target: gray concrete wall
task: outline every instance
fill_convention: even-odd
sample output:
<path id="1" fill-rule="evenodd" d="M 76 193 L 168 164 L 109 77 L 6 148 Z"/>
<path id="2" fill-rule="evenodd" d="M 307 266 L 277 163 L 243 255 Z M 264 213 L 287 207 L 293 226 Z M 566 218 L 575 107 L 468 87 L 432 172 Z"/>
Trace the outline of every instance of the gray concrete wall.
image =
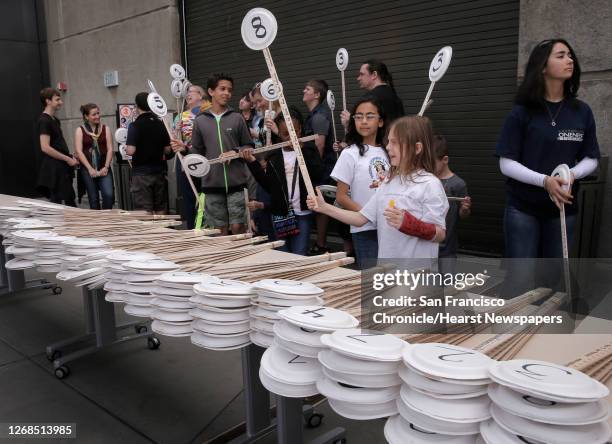
<path id="1" fill-rule="evenodd" d="M 151 79 L 166 101 L 169 109 L 176 109 L 175 102 L 170 93 L 169 86 L 170 82 L 169 65 L 181 62 L 179 17 L 176 0 L 152 0 L 142 1 L 120 0 L 45 0 L 51 85 L 55 86 L 60 81 L 67 82 L 68 90 L 63 94 L 64 108 L 59 115 L 67 141 L 71 147 L 76 127 L 81 123 L 80 105 L 89 102 L 97 103 L 101 108 L 103 120 L 114 132 L 116 103 L 132 102 L 137 92 L 146 91 L 146 78 Z M 118 70 L 119 87 L 105 88 L 103 80 L 104 71 Z M 169 174 L 171 208 L 175 205 L 176 190 L 174 175 Z"/>
<path id="2" fill-rule="evenodd" d="M 534 45 L 547 38 L 560 37 L 567 39 L 575 50 L 582 68 L 581 85 L 579 97 L 590 105 L 594 113 L 597 126 L 598 140 L 602 154 L 612 155 L 612 120 L 611 116 L 612 96 L 612 2 L 608 0 L 592 0 L 588 2 L 577 0 L 521 0 L 520 15 L 518 77 L 522 76 L 530 52 Z M 598 256 L 612 259 L 612 182 L 612 164 L 608 170 L 602 221 L 600 228 L 599 247 Z"/>

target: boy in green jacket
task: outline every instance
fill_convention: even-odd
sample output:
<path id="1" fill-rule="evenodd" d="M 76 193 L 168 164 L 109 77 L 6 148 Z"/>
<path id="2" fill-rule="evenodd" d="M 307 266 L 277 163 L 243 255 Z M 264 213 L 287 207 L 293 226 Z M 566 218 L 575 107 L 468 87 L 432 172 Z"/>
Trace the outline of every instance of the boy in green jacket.
<path id="1" fill-rule="evenodd" d="M 211 159 L 249 147 L 253 147 L 253 143 L 247 126 L 241 114 L 228 108 L 228 104 L 231 98 L 233 87 L 233 79 L 227 74 L 213 74 L 207 81 L 207 91 L 212 100 L 212 106 L 197 117 L 194 122 L 192 137 L 192 151 Z M 248 171 L 242 158 L 222 163 L 212 165 L 209 174 L 202 178 L 202 190 L 205 194 L 205 212 L 207 224 L 221 230 L 223 235 L 227 235 L 229 230 L 234 234 L 245 232 L 246 212 L 243 190 L 247 185 L 247 179 Z"/>

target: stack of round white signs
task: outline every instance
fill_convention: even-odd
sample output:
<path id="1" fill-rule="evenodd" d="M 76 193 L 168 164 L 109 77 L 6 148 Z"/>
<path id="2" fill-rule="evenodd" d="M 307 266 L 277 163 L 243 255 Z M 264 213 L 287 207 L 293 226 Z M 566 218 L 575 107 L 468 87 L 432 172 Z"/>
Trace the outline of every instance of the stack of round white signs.
<path id="1" fill-rule="evenodd" d="M 34 261 L 37 271 L 42 272 L 58 273 L 62 268 L 63 258 L 66 254 L 66 249 L 62 242 L 68 241 L 76 239 L 71 236 L 60 236 L 53 233 L 53 235 L 37 237 L 34 241 L 37 244 L 38 250 L 34 255 L 35 257 Z"/>
<path id="2" fill-rule="evenodd" d="M 150 315 L 153 319 L 152 326 L 153 331 L 162 335 L 178 337 L 183 336 L 190 336 L 192 332 L 192 322 L 193 318 L 189 313 L 193 306 L 189 299 L 195 295 L 193 286 L 198 283 L 219 281 L 218 278 L 206 274 L 177 271 L 160 275 L 154 282 L 151 304 L 155 311 Z"/>
<path id="3" fill-rule="evenodd" d="M 324 302 L 321 298 L 324 291 L 312 283 L 293 280 L 277 279 L 266 279 L 253 283 L 256 288 L 257 296 L 252 302 L 251 315 L 251 333 L 250 338 L 252 342 L 262 347 L 270 347 L 274 338 L 274 325 L 280 319 L 277 311 L 293 306 L 320 305 Z"/>
<path id="4" fill-rule="evenodd" d="M 31 211 L 28 208 L 16 206 L 0 206 L 0 235 L 4 236 L 7 231 L 12 227 L 18 223 L 29 221 L 28 217 Z"/>
<path id="5" fill-rule="evenodd" d="M 194 345 L 213 350 L 227 350 L 241 348 L 249 344 L 250 322 L 249 312 L 252 299 L 255 295 L 255 289 L 251 284 L 234 280 L 217 280 L 194 285 L 193 290 L 197 294 L 189 299 L 195 307 L 188 313 L 193 317 L 191 341 Z"/>
<path id="6" fill-rule="evenodd" d="M 110 250 L 107 242 L 103 240 L 90 238 L 74 238 L 61 242 L 66 251 L 62 257 L 61 270 L 57 275 L 57 279 L 69 282 L 76 286 L 81 286 L 92 285 L 97 287 L 103 285 L 105 269 L 104 264 L 107 262 L 103 259 Z"/>
<path id="7" fill-rule="evenodd" d="M 402 382 L 398 375 L 398 368 L 406 342 L 392 335 L 370 330 L 344 329 L 321 337 L 321 342 L 330 349 L 319 352 L 318 358 L 323 368 L 324 378 L 316 383 L 319 392 L 328 398 L 329 404 L 335 412 L 350 419 L 363 420 L 381 418 L 396 415 L 398 411 L 396 402 Z"/>
<path id="8" fill-rule="evenodd" d="M 66 208 L 65 206 L 44 202 L 22 201 L 18 201 L 19 204 L 30 208 L 31 216 L 47 222 L 55 227 L 58 226 L 63 225 L 64 221 L 64 217 L 63 213 Z"/>
<path id="9" fill-rule="evenodd" d="M 154 259 L 155 260 L 133 261 L 127 262 L 122 265 L 129 274 L 122 276 L 125 280 L 125 289 L 124 300 L 126 304 L 123 311 L 131 315 L 141 317 L 150 317 L 155 308 L 151 306 L 152 294 L 155 290 L 156 285 L 154 283 L 161 274 L 176 271 L 180 268 L 176 263 L 164 260 Z"/>
<path id="10" fill-rule="evenodd" d="M 594 379 L 575 369 L 541 361 L 523 359 L 499 362 L 490 368 L 490 377 L 495 383 L 489 387 L 489 395 L 492 401 L 491 414 L 498 428 L 491 423 L 482 426 L 480 431 L 486 444 L 503 442 L 535 442 L 563 444 L 578 443 L 600 444 L 608 442 L 612 435 L 608 421 L 608 404 L 605 399 L 609 394 L 608 388 Z M 510 437 L 504 441 L 499 437 L 499 427 L 505 431 L 501 436 Z"/>
<path id="11" fill-rule="evenodd" d="M 57 236 L 54 232 L 43 230 L 18 230 L 10 233 L 11 245 L 6 247 L 5 252 L 15 257 L 4 264 L 8 270 L 23 270 L 36 267 L 34 262 L 37 258 L 36 253 L 40 250 L 36 240 L 39 238 Z"/>
<path id="12" fill-rule="evenodd" d="M 277 313 L 281 319 L 274 326 L 274 343 L 265 352 L 262 359 L 259 373 L 261 382 L 269 391 L 285 397 L 301 397 L 313 395 L 318 393 L 316 382 L 323 377 L 322 368 L 316 357 L 318 353 L 324 347 L 320 339 L 323 334 L 332 332 L 338 329 L 354 327 L 358 324 L 358 320 L 346 312 L 332 308 L 319 306 L 296 306 L 282 309 Z"/>
<path id="13" fill-rule="evenodd" d="M 109 302 L 120 303 L 127 302 L 126 297 L 127 293 L 126 288 L 127 283 L 126 280 L 131 273 L 124 268 L 122 265 L 132 261 L 140 261 L 138 262 L 160 259 L 152 253 L 116 250 L 106 255 L 106 271 L 104 275 L 105 284 L 103 289 L 106 291 L 105 300 Z"/>
<path id="14" fill-rule="evenodd" d="M 408 437 L 418 433 L 424 440 L 412 442 L 475 442 L 480 430 L 480 423 L 490 418 L 490 401 L 487 395 L 487 387 L 490 382 L 488 371 L 495 361 L 483 354 L 470 349 L 453 345 L 437 343 L 411 345 L 405 350 L 403 357 L 405 365 L 400 366 L 399 374 L 404 383 L 401 389 L 397 404 L 401 419 L 389 420 L 385 428 L 385 432 L 390 442 L 407 442 Z M 402 440 L 401 431 L 406 429 L 406 424 L 413 431 Z M 426 441 L 434 436 L 441 441 Z"/>

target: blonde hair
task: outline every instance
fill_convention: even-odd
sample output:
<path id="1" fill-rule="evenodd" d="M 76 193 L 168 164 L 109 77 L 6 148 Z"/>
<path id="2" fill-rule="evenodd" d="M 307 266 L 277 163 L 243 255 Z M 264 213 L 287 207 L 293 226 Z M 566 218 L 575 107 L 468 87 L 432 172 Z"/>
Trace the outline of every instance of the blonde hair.
<path id="1" fill-rule="evenodd" d="M 395 176 L 399 176 L 403 179 L 411 178 L 412 174 L 421 169 L 433 174 L 435 173 L 435 154 L 433 148 L 433 131 L 429 118 L 418 116 L 407 116 L 396 119 L 391 125 L 388 134 L 393 133 L 400 146 L 400 162 L 399 166 L 391 166 L 388 180 L 392 180 Z M 416 153 L 416 144 L 420 142 L 423 148 L 419 154 Z"/>

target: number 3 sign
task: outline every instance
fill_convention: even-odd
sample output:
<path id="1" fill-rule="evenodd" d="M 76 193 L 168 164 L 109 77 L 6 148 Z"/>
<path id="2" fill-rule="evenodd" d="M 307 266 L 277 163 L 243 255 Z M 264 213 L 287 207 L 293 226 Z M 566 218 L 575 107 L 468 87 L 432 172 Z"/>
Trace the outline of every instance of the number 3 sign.
<path id="1" fill-rule="evenodd" d="M 276 19 L 271 12 L 263 8 L 254 8 L 247 13 L 243 19 L 241 29 L 242 39 L 249 48 L 253 50 L 262 50 L 268 47 L 274 40 L 276 36 L 278 27 Z"/>

